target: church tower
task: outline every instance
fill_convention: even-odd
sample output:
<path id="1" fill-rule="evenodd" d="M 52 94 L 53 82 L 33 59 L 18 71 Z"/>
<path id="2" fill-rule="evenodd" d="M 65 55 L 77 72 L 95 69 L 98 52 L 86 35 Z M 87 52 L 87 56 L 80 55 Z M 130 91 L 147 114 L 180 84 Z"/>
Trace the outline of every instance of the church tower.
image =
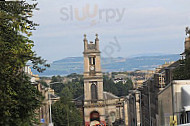
<path id="1" fill-rule="evenodd" d="M 81 96 L 75 99 L 75 103 L 77 107 L 83 110 L 84 125 L 87 126 L 95 126 L 99 124 L 99 125 L 103 126 L 107 125 L 111 125 L 116 121 L 124 119 L 124 115 L 123 115 L 125 111 L 124 108 L 124 98 L 120 98 L 109 92 L 103 91 L 103 77 L 101 69 L 101 59 L 100 55 L 101 53 L 99 47 L 99 41 L 98 34 L 96 34 L 96 37 L 94 42 L 90 41 L 89 43 L 87 39 L 85 34 L 84 37 L 84 53 L 83 51 L 84 58 L 84 71 L 83 75 L 84 81 L 84 94 Z"/>
<path id="2" fill-rule="evenodd" d="M 97 33 L 96 36 L 95 43 L 92 42 L 88 43 L 88 41 L 86 37 L 86 35 L 84 35 L 84 53 L 83 51 L 84 57 L 84 100 L 89 100 L 93 102 L 97 102 L 97 100 L 103 100 L 103 79 L 101 69 L 100 56 L 99 45 L 99 41 Z"/>
<path id="3" fill-rule="evenodd" d="M 84 53 L 83 51 L 84 59 L 84 104 L 84 116 L 85 126 L 89 126 L 92 125 L 93 122 L 105 122 L 105 112 L 103 102 L 104 102 L 103 91 L 103 78 L 101 69 L 101 65 L 100 60 L 101 60 L 100 56 L 99 43 L 98 34 L 96 34 L 95 42 L 90 41 L 89 43 L 87 39 L 85 34 L 84 37 Z"/>

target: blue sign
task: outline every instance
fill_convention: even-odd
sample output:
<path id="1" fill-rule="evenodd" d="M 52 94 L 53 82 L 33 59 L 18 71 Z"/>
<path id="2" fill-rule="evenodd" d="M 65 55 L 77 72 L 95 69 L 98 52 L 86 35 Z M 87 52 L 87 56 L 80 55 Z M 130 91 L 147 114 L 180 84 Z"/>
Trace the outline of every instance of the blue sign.
<path id="1" fill-rule="evenodd" d="M 45 121 L 42 117 L 41 122 L 41 123 L 45 123 Z"/>

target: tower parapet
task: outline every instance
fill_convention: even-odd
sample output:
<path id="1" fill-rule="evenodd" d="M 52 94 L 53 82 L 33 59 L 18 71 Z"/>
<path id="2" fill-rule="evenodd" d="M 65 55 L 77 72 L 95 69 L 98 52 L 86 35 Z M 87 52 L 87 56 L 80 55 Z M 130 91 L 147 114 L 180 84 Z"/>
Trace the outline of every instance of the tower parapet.
<path id="1" fill-rule="evenodd" d="M 95 44 L 96 46 L 96 48 L 99 52 L 99 43 L 98 34 L 96 34 Z"/>
<path id="2" fill-rule="evenodd" d="M 90 42 L 89 44 L 88 41 L 86 37 L 86 34 L 84 34 L 84 53 L 87 52 L 100 52 L 99 49 L 99 43 L 98 34 L 96 34 L 96 37 L 95 42 L 91 41 Z"/>
<path id="3" fill-rule="evenodd" d="M 87 51 L 88 43 L 88 41 L 86 37 L 86 34 L 84 34 L 84 41 L 83 39 L 84 43 L 84 51 Z"/>

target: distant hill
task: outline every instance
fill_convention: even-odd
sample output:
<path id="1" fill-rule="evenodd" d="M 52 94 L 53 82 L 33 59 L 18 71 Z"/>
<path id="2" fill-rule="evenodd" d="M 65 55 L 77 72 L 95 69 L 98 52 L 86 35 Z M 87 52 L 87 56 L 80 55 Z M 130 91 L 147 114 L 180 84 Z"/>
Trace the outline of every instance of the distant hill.
<path id="1" fill-rule="evenodd" d="M 160 65 L 164 64 L 165 62 L 174 61 L 178 60 L 180 57 L 180 55 L 176 54 L 172 54 L 168 55 L 152 56 L 143 56 L 128 58 L 119 57 L 115 58 L 109 57 L 111 58 L 103 58 L 101 59 L 102 71 L 105 72 L 129 71 L 138 70 L 148 70 L 153 69 Z M 63 75 L 67 75 L 73 73 L 83 73 L 83 57 L 70 57 L 55 61 L 50 65 L 52 66 L 45 71 L 46 72 L 40 73 L 40 74 L 33 70 L 34 75 L 35 74 L 39 74 L 41 76 Z"/>

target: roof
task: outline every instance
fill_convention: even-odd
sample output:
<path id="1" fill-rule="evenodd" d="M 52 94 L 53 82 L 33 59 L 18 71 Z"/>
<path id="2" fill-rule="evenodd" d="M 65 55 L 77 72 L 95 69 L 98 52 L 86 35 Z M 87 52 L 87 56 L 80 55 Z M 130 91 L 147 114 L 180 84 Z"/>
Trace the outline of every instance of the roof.
<path id="1" fill-rule="evenodd" d="M 166 69 L 175 68 L 179 66 L 180 64 L 180 60 L 178 60 L 168 66 L 167 67 L 163 67 L 160 71 L 159 69 L 159 73 L 166 71 L 164 70 Z"/>
<path id="2" fill-rule="evenodd" d="M 103 95 L 105 100 L 110 99 L 115 99 L 119 98 L 119 97 L 109 92 L 103 92 Z"/>
<path id="3" fill-rule="evenodd" d="M 109 92 L 105 92 L 104 90 L 103 94 L 104 100 L 118 99 L 119 97 Z M 82 95 L 80 96 L 73 100 L 77 101 L 81 101 L 84 100 L 84 95 Z"/>

